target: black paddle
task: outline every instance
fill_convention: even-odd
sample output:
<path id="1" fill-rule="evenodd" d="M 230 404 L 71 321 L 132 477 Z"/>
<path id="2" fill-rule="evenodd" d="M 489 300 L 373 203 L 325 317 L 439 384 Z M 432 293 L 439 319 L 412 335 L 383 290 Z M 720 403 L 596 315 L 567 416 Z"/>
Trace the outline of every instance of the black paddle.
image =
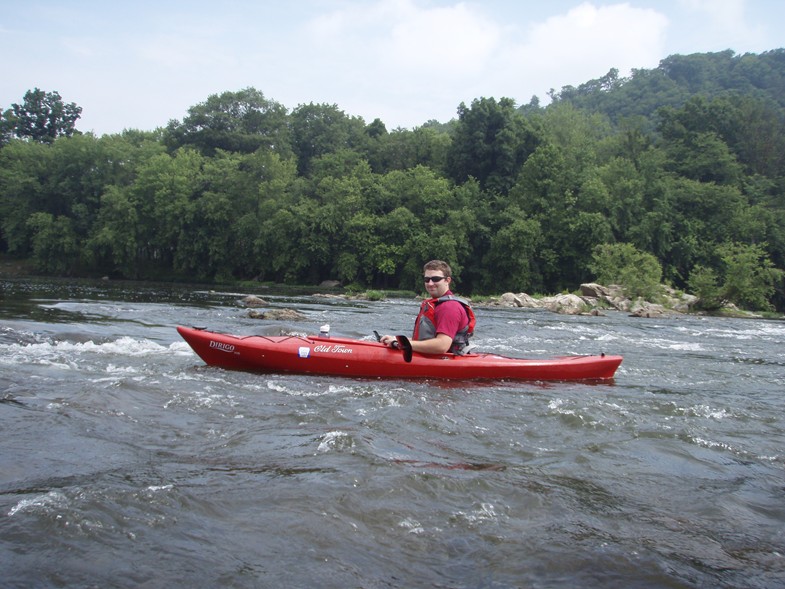
<path id="1" fill-rule="evenodd" d="M 396 336 L 398 347 L 403 350 L 403 355 L 404 359 L 407 363 L 411 362 L 412 358 L 413 351 L 411 343 L 407 337 L 402 335 Z"/>

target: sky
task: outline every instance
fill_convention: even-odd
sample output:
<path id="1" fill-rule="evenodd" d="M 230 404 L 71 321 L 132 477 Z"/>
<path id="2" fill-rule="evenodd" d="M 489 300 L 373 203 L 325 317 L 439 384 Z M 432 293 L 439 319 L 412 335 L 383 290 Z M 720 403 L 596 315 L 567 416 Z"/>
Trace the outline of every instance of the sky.
<path id="1" fill-rule="evenodd" d="M 330 104 L 369 123 L 378 118 L 390 129 L 417 127 L 433 119 L 444 123 L 456 117 L 459 105 L 480 98 L 511 98 L 520 106 L 537 96 L 543 106 L 549 102 L 548 92 L 599 78 L 615 67 L 624 78 L 634 69 L 653 69 L 668 55 L 733 50 L 736 54 L 757 53 L 785 47 L 785 0 L 288 0 L 154 0 L 26 0 L 0 0 L 0 111 L 22 101 L 27 90 L 57 91 L 66 103 L 74 102 L 83 109 L 76 129 L 100 135 L 118 133 L 126 129 L 153 130 L 186 117 L 189 108 L 206 101 L 211 95 L 253 87 L 291 111 L 301 104 Z"/>

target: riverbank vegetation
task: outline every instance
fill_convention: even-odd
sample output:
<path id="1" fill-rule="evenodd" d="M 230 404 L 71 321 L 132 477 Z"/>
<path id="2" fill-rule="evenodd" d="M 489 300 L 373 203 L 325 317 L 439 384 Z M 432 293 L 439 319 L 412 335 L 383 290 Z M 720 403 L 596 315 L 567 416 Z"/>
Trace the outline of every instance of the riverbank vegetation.
<path id="1" fill-rule="evenodd" d="M 462 294 L 572 291 L 585 282 L 622 280 L 626 287 L 642 295 L 656 282 L 697 293 L 706 309 L 730 302 L 746 308 L 785 310 L 782 271 L 785 266 L 785 49 L 756 55 L 727 52 L 668 57 L 653 70 L 637 70 L 624 79 L 614 69 L 602 78 L 550 93 L 550 103 L 543 107 L 536 98 L 519 107 L 512 98 L 479 98 L 457 107 L 457 118 L 444 124 L 433 120 L 413 129 L 387 129 L 382 120 L 366 121 L 327 104 L 302 104 L 290 110 L 254 88 L 224 92 L 190 108 L 186 116 L 154 131 L 132 130 L 100 137 L 75 130 L 81 107 L 64 103 L 58 93 L 33 90 L 0 116 L 0 253 L 33 260 L 38 272 L 54 275 L 230 282 L 250 280 L 312 285 L 330 279 L 359 290 L 418 289 L 422 263 L 435 257 L 451 261 Z"/>

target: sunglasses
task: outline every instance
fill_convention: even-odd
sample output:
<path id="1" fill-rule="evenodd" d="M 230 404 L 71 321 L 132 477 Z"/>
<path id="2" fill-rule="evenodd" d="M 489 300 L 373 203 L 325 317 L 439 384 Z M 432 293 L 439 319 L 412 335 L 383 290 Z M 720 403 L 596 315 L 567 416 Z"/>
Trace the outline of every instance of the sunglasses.
<path id="1" fill-rule="evenodd" d="M 432 282 L 437 283 L 446 278 L 447 277 L 441 276 L 426 276 L 424 277 L 424 281 L 425 283 Z"/>

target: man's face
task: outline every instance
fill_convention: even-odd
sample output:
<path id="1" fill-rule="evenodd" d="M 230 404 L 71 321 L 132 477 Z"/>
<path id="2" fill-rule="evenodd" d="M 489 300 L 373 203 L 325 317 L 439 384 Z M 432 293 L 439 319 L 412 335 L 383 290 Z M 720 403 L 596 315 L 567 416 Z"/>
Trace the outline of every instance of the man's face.
<path id="1" fill-rule="evenodd" d="M 437 298 L 445 294 L 449 289 L 449 285 L 452 279 L 444 277 L 444 272 L 437 270 L 426 270 L 424 274 L 426 289 L 431 298 Z M 437 281 L 430 280 L 434 277 Z"/>

